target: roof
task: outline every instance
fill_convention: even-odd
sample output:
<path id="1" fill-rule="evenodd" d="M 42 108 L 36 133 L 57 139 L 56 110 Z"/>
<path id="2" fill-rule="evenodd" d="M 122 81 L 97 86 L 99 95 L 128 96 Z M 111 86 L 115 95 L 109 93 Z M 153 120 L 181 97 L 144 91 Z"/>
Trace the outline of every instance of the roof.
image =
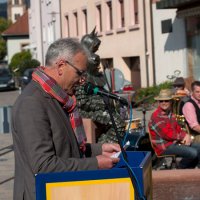
<path id="1" fill-rule="evenodd" d="M 17 21 L 13 24 L 6 30 L 2 33 L 3 38 L 4 37 L 15 36 L 28 36 L 29 34 L 28 16 L 28 11 L 27 11 L 20 17 L 19 17 Z"/>

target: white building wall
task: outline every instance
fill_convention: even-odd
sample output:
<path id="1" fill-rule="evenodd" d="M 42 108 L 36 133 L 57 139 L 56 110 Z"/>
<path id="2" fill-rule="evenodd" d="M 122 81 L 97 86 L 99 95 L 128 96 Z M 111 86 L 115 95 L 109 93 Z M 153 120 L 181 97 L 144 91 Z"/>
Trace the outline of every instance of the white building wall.
<path id="1" fill-rule="evenodd" d="M 11 39 L 9 38 L 7 41 L 7 48 L 8 52 L 7 53 L 8 59 L 8 63 L 10 63 L 13 56 L 15 54 L 22 51 L 22 45 L 27 44 L 29 43 L 29 39 L 28 38 L 26 39 L 15 39 L 17 38 Z"/>
<path id="2" fill-rule="evenodd" d="M 97 24 L 96 13 L 96 5 L 101 3 L 102 7 L 102 19 L 103 31 L 99 33 L 101 44 L 98 52 L 96 53 L 102 58 L 113 58 L 114 68 L 118 68 L 124 73 L 125 79 L 130 80 L 130 76 L 131 76 L 129 68 L 123 59 L 123 57 L 131 57 L 138 56 L 140 57 L 141 77 L 141 83 L 142 87 L 146 87 L 148 85 L 152 85 L 153 83 L 152 49 L 151 42 L 147 41 L 145 44 L 144 25 L 144 16 L 146 21 L 150 21 L 150 11 L 146 12 L 146 17 L 144 14 L 144 9 L 143 7 L 145 4 L 146 10 L 150 9 L 150 0 L 139 0 L 139 24 L 134 26 L 131 25 L 131 16 L 130 7 L 132 0 L 124 0 L 125 14 L 125 25 L 124 29 L 118 29 L 118 17 L 117 0 L 112 0 L 113 10 L 113 29 L 109 31 L 107 30 L 106 17 L 106 0 L 84 0 L 86 1 L 78 0 L 61 0 L 61 6 L 62 28 L 62 36 L 64 37 L 68 36 L 66 29 L 66 16 L 68 16 L 70 24 L 69 23 L 70 31 L 70 37 L 77 37 L 80 39 L 85 34 L 82 30 L 82 18 L 81 20 L 82 12 L 82 8 L 87 8 L 88 18 L 88 32 L 90 33 Z M 79 35 L 77 36 L 75 34 L 74 29 L 73 12 L 78 12 L 79 22 Z M 151 41 L 151 29 L 147 28 L 147 36 L 150 36 L 146 39 Z M 147 66 L 146 52 L 148 52 L 149 61 L 148 62 L 149 66 Z M 148 22 L 146 26 L 150 26 L 150 22 Z M 147 77 L 150 77 L 148 82 Z"/>
<path id="3" fill-rule="evenodd" d="M 30 46 L 32 53 L 32 54 L 35 58 L 41 62 L 41 65 L 45 65 L 45 57 L 46 51 L 49 45 L 55 40 L 61 37 L 60 24 L 60 6 L 59 1 L 55 0 L 41 0 L 43 1 L 37 0 L 31 0 L 31 6 L 29 12 L 29 23 L 30 39 L 31 43 Z"/>
<path id="4" fill-rule="evenodd" d="M 186 57 L 187 50 L 186 45 L 185 26 L 184 21 L 185 20 L 176 18 L 176 9 L 159 9 L 161 10 L 156 9 L 156 5 L 154 3 L 153 7 L 153 11 L 154 41 L 155 66 L 156 70 L 156 83 L 158 84 L 169 79 L 166 78 L 167 75 L 174 75 L 174 71 L 176 70 L 180 70 L 181 72 L 180 76 L 187 77 L 187 55 Z M 168 19 L 172 19 L 172 32 L 170 33 L 166 33 L 162 34 L 161 26 L 161 22 L 162 20 L 166 20 Z"/>
<path id="5" fill-rule="evenodd" d="M 31 0 L 31 9 L 29 9 L 29 33 L 30 43 L 30 47 L 29 47 L 32 54 L 33 58 L 37 59 L 42 65 L 43 63 L 43 57 L 42 40 L 42 28 L 41 23 L 40 2 L 38 1 Z"/>
<path id="6" fill-rule="evenodd" d="M 47 0 L 45 1 L 41 1 L 41 7 L 42 23 L 43 41 L 43 56 L 44 56 L 43 60 L 45 60 L 45 55 L 48 48 L 50 44 L 61 37 L 61 33 L 60 18 L 60 1 L 56 0 Z"/>

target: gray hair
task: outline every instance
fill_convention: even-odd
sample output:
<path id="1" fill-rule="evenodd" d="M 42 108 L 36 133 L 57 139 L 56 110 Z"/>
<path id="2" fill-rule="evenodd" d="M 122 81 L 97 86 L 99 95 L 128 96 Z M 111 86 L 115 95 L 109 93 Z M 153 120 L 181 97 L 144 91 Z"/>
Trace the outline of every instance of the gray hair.
<path id="1" fill-rule="evenodd" d="M 59 39 L 52 43 L 49 47 L 46 54 L 45 64 L 46 66 L 50 66 L 54 64 L 58 59 L 65 59 L 69 61 L 71 61 L 76 54 L 80 52 L 88 56 L 89 53 L 87 49 L 83 47 L 83 46 L 79 41 L 78 39 L 74 38 L 61 38 L 63 39 Z"/>

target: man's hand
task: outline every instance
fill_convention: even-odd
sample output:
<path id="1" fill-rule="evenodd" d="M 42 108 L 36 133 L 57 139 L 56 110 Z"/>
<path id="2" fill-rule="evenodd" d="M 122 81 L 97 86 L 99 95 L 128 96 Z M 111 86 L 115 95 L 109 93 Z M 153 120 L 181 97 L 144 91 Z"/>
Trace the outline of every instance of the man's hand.
<path id="1" fill-rule="evenodd" d="M 189 146 L 191 143 L 191 138 L 189 134 L 186 134 L 184 138 L 181 142 L 181 143 Z"/>
<path id="2" fill-rule="evenodd" d="M 100 169 L 108 169 L 112 168 L 115 164 L 119 162 L 119 158 L 112 158 L 107 156 L 101 155 L 97 156 L 96 156 L 98 163 L 99 170 Z"/>
<path id="3" fill-rule="evenodd" d="M 120 151 L 121 151 L 119 144 L 109 143 L 104 143 L 102 146 L 102 155 L 109 157 L 110 157 L 114 154 Z"/>

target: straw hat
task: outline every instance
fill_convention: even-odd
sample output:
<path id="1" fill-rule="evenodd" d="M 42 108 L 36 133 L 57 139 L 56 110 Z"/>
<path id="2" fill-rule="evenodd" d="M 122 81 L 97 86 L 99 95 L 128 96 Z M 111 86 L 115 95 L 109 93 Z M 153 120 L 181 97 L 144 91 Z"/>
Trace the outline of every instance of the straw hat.
<path id="1" fill-rule="evenodd" d="M 171 100 L 172 98 L 172 93 L 171 89 L 162 89 L 159 94 L 159 95 L 154 98 L 156 100 Z"/>

